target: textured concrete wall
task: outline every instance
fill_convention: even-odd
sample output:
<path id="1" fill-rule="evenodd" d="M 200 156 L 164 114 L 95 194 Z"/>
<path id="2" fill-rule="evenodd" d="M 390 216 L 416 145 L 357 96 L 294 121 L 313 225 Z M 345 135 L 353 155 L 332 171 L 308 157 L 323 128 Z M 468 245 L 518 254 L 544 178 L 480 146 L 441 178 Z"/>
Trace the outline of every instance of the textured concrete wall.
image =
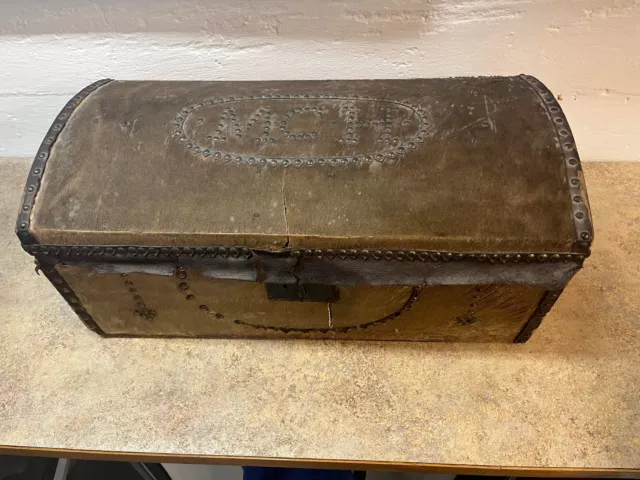
<path id="1" fill-rule="evenodd" d="M 0 155 L 32 156 L 54 115 L 75 92 L 92 81 L 106 76 L 121 79 L 262 79 L 389 78 L 530 73 L 539 77 L 559 96 L 572 125 L 584 160 L 640 160 L 640 0 L 323 0 L 134 0 L 51 0 L 3 0 L 0 10 Z"/>

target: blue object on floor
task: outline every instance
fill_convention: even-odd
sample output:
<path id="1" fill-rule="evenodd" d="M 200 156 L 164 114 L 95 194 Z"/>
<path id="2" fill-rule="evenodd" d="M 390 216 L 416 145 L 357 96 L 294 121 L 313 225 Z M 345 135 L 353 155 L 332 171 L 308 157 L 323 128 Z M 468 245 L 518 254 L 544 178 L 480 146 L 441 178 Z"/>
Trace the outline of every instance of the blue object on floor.
<path id="1" fill-rule="evenodd" d="M 246 480 L 355 480 L 354 471 L 348 470 L 307 469 L 297 468 L 250 467 L 243 467 L 243 479 Z"/>

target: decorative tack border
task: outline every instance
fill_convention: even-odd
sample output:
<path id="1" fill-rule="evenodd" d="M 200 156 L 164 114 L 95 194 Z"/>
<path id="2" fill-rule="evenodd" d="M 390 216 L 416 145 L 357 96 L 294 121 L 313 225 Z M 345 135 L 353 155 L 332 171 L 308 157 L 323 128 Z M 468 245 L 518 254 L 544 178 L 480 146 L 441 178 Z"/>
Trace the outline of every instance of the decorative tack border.
<path id="1" fill-rule="evenodd" d="M 403 157 L 410 151 L 418 149 L 425 141 L 426 137 L 430 134 L 432 125 L 423 106 L 396 101 L 357 95 L 342 95 L 315 93 L 307 94 L 267 94 L 220 98 L 209 98 L 182 108 L 172 122 L 172 135 L 179 142 L 184 143 L 185 148 L 197 156 L 211 159 L 216 162 L 277 167 L 309 167 L 318 166 L 339 167 L 368 165 L 374 162 L 392 162 Z M 412 112 L 418 120 L 416 132 L 405 139 L 394 144 L 377 151 L 365 154 L 317 157 L 264 157 L 258 154 L 241 154 L 219 148 L 200 145 L 186 133 L 184 125 L 189 115 L 203 107 L 224 106 L 239 102 L 257 100 L 270 100 L 275 101 L 298 100 L 306 102 L 315 101 L 331 101 L 374 102 L 399 106 Z M 292 112 L 288 113 L 283 123 L 271 126 L 271 112 L 261 112 L 268 117 L 269 126 L 265 127 L 262 139 L 270 140 L 271 129 L 276 127 L 290 139 L 292 134 L 287 129 L 287 124 Z M 391 128 L 391 121 L 388 116 L 382 123 L 385 128 Z M 350 115 L 347 119 L 352 125 L 356 123 L 356 115 Z M 313 107 L 306 106 L 293 108 L 313 112 Z M 235 129 L 242 127 L 232 115 Z M 258 122 L 258 118 L 251 118 L 249 127 Z M 353 132 L 347 132 L 351 136 Z"/>
<path id="2" fill-rule="evenodd" d="M 455 317 L 456 323 L 463 326 L 472 324 L 478 321 L 476 317 L 476 311 L 478 306 L 478 302 L 483 298 L 481 294 L 485 292 L 487 286 L 482 285 L 475 287 L 471 300 L 468 305 L 467 309 L 463 315 Z"/>
<path id="3" fill-rule="evenodd" d="M 148 308 L 142 297 L 140 293 L 127 273 L 121 273 L 120 275 L 123 279 L 125 289 L 131 294 L 132 298 L 136 305 L 134 312 L 135 314 L 148 320 L 154 320 L 157 314 L 155 310 Z"/>
<path id="4" fill-rule="evenodd" d="M 30 216 L 40 184 L 52 146 L 74 111 L 87 96 L 100 87 L 110 82 L 112 79 L 103 79 L 92 84 L 83 89 L 70 100 L 60 112 L 49 129 L 44 139 L 39 148 L 28 176 L 16 225 L 16 232 L 22 244 L 33 244 L 38 242 L 32 235 L 29 230 L 30 222 Z"/>
<path id="5" fill-rule="evenodd" d="M 216 320 L 220 320 L 224 318 L 223 314 L 212 310 L 208 305 L 198 302 L 195 294 L 191 290 L 187 278 L 187 269 L 183 266 L 178 266 L 175 271 L 175 275 L 177 278 L 179 283 L 177 285 L 178 289 L 185 295 L 185 300 L 194 304 L 199 303 L 198 307 L 200 311 L 208 315 L 215 317 Z"/>
<path id="6" fill-rule="evenodd" d="M 82 305 L 79 298 L 75 294 L 71 288 L 61 275 L 56 269 L 54 265 L 38 264 L 38 268 L 49 280 L 78 316 L 88 329 L 101 335 L 105 335 L 101 328 L 97 324 L 90 314 L 86 310 Z"/>
<path id="7" fill-rule="evenodd" d="M 471 261 L 501 264 L 560 262 L 573 262 L 582 263 L 588 255 L 583 253 L 497 253 L 451 252 L 413 250 L 345 249 L 291 249 L 293 250 L 268 251 L 256 250 L 256 252 L 300 258 L 338 259 L 436 262 L 461 261 Z M 254 251 L 246 246 L 176 246 L 172 247 L 150 246 L 74 246 L 35 244 L 28 245 L 22 244 L 23 248 L 26 252 L 37 256 L 41 255 L 58 258 L 81 259 L 152 260 L 174 260 L 179 257 L 224 258 L 241 258 L 248 259 L 254 256 Z"/>
<path id="8" fill-rule="evenodd" d="M 562 290 L 557 291 L 548 291 L 542 299 L 534 313 L 531 316 L 519 334 L 515 338 L 514 343 L 524 343 L 531 337 L 533 333 L 540 325 L 543 319 L 553 306 L 561 294 Z"/>
<path id="9" fill-rule="evenodd" d="M 562 151 L 566 175 L 569 187 L 572 215 L 576 238 L 575 244 L 581 252 L 588 253 L 593 239 L 593 230 L 584 180 L 580 174 L 582 169 L 574 138 L 565 115 L 555 97 L 544 84 L 531 75 L 519 75 L 538 95 L 554 127 L 558 141 L 558 146 Z"/>
<path id="10" fill-rule="evenodd" d="M 286 334 L 291 333 L 301 333 L 305 334 L 312 333 L 320 333 L 324 334 L 335 333 L 349 333 L 350 331 L 383 325 L 398 317 L 413 307 L 413 306 L 418 299 L 421 288 L 417 287 L 413 287 L 410 296 L 402 307 L 394 312 L 380 319 L 364 323 L 357 325 L 337 328 L 333 327 L 329 328 L 297 328 L 277 327 L 260 325 L 244 322 L 240 320 L 234 320 L 235 324 L 254 328 L 260 330 L 275 331 Z"/>
<path id="11" fill-rule="evenodd" d="M 253 254 L 252 250 L 246 247 L 222 246 L 195 247 L 183 246 L 179 247 L 153 246 L 79 246 L 35 244 L 27 245 L 21 245 L 25 251 L 33 255 L 43 255 L 60 258 L 78 258 L 87 259 L 92 258 L 141 259 L 172 259 L 180 256 L 197 257 L 251 258 Z"/>
<path id="12" fill-rule="evenodd" d="M 241 321 L 237 319 L 232 322 L 236 324 L 249 327 L 260 330 L 264 330 L 277 331 L 285 334 L 292 333 L 347 333 L 352 330 L 363 329 L 384 324 L 397 317 L 411 308 L 418 299 L 420 287 L 413 287 L 410 296 L 402 307 L 394 312 L 380 319 L 353 326 L 338 328 L 293 328 L 258 325 Z M 217 320 L 221 320 L 225 318 L 223 314 L 215 311 L 205 303 L 201 303 L 197 298 L 195 294 L 191 291 L 187 276 L 187 269 L 183 266 L 177 266 L 174 274 L 177 279 L 177 287 L 187 302 L 198 305 L 199 310 L 208 315 L 213 317 Z"/>

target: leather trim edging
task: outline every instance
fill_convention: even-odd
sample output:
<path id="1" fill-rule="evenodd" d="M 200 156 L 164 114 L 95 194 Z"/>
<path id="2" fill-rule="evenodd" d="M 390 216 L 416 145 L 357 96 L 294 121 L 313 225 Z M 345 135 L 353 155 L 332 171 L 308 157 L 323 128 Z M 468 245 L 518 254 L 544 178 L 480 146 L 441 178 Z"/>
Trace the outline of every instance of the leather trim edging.
<path id="1" fill-rule="evenodd" d="M 531 337 L 534 331 L 538 328 L 546 314 L 548 313 L 562 292 L 562 290 L 556 291 L 548 291 L 543 297 L 535 311 L 531 316 L 523 328 L 515 338 L 514 343 L 524 343 Z"/>
<path id="2" fill-rule="evenodd" d="M 55 265 L 37 262 L 38 268 L 49 280 L 74 311 L 88 329 L 101 335 L 104 336 L 105 334 L 92 317 L 82 305 L 79 299 L 65 280 L 60 273 L 56 270 Z"/>

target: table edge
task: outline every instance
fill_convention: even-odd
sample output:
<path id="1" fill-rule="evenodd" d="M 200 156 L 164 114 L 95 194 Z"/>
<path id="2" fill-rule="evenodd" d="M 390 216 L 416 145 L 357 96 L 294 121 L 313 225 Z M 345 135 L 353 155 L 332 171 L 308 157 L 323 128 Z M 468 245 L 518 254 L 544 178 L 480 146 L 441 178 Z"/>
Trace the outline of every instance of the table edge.
<path id="1" fill-rule="evenodd" d="M 87 460 L 170 463 L 277 467 L 355 470 L 370 470 L 473 475 L 522 477 L 589 478 L 640 478 L 640 468 L 605 468 L 506 466 L 405 462 L 323 459 L 303 458 L 209 455 L 137 452 L 91 450 L 0 445 L 0 455 L 11 455 L 53 457 Z"/>

